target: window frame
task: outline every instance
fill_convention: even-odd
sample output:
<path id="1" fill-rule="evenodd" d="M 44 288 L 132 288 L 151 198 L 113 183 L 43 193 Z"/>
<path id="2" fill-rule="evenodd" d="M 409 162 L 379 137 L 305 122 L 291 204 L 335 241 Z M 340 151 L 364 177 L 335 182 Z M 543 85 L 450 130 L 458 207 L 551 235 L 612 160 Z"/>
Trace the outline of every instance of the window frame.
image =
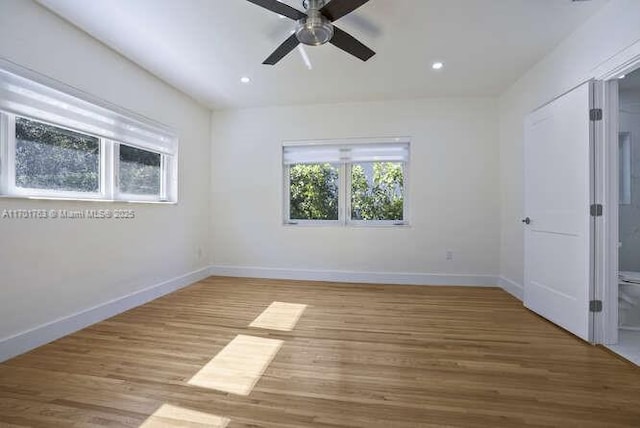
<path id="1" fill-rule="evenodd" d="M 170 155 L 131 144 L 108 139 L 71 127 L 51 122 L 37 118 L 0 111 L 0 197 L 11 198 L 42 199 L 115 202 L 140 202 L 177 203 L 170 198 L 170 191 L 175 172 L 175 155 Z M 52 189 L 24 188 L 16 185 L 16 118 L 21 118 L 98 139 L 100 148 L 99 173 L 99 190 L 95 192 L 84 192 Z M 124 145 L 160 155 L 161 162 L 160 179 L 160 193 L 156 195 L 125 193 L 119 192 L 119 145 Z"/>
<path id="2" fill-rule="evenodd" d="M 290 218 L 290 169 L 293 164 L 286 164 L 282 158 L 283 196 L 283 225 L 288 226 L 329 226 L 352 227 L 410 227 L 409 214 L 410 207 L 409 200 L 409 169 L 410 157 L 404 161 L 388 161 L 395 163 L 401 163 L 403 170 L 403 220 L 355 220 L 351 218 L 351 199 L 352 195 L 351 180 L 351 169 L 353 164 L 369 162 L 386 162 L 377 160 L 365 161 L 313 162 L 307 164 L 316 164 L 329 163 L 338 167 L 338 220 L 299 220 Z M 411 142 L 411 137 L 394 137 L 390 138 L 366 138 L 335 140 L 320 140 L 283 142 L 282 147 L 283 153 L 285 147 L 291 147 L 315 145 L 322 146 L 351 146 L 359 144 L 404 144 L 408 146 L 410 152 Z"/>
<path id="3" fill-rule="evenodd" d="M 179 138 L 174 129 L 161 123 L 107 102 L 60 82 L 0 58 L 0 198 L 141 203 L 178 204 L 178 178 Z M 49 189 L 25 188 L 16 186 L 16 135 L 15 120 L 16 116 L 98 139 L 100 146 L 99 177 L 99 192 L 86 192 Z M 159 195 L 119 194 L 118 183 L 119 162 L 118 149 L 120 143 L 125 145 L 161 155 L 161 179 Z"/>

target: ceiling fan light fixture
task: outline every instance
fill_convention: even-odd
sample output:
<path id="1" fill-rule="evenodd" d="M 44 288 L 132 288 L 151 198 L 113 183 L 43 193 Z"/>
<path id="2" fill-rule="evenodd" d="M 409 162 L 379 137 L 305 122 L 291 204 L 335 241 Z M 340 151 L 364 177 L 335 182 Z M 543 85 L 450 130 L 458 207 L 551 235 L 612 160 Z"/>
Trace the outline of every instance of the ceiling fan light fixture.
<path id="1" fill-rule="evenodd" d="M 367 61 L 376 53 L 348 33 L 333 25 L 333 22 L 347 15 L 370 1 L 371 0 L 303 0 L 304 13 L 284 3 L 280 0 L 247 0 L 247 1 L 277 14 L 285 16 L 297 22 L 293 33 L 273 51 L 269 57 L 262 62 L 266 65 L 275 65 L 293 50 L 300 45 L 318 46 L 331 42 L 334 46 L 363 61 Z"/>
<path id="2" fill-rule="evenodd" d="M 334 28 L 330 21 L 326 18 L 317 10 L 310 9 L 308 12 L 308 16 L 298 21 L 298 25 L 295 34 L 299 42 L 306 45 L 317 46 L 324 44 L 330 41 L 334 34 Z"/>

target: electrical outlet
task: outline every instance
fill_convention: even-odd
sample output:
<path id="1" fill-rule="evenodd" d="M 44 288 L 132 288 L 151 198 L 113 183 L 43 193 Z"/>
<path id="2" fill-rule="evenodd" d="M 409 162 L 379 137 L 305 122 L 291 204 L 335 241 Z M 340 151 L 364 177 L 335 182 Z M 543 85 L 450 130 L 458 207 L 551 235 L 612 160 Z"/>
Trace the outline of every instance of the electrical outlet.
<path id="1" fill-rule="evenodd" d="M 449 250 L 447 250 L 445 256 L 446 254 L 446 260 L 450 260 L 449 261 L 453 260 L 454 255 L 453 251 Z"/>

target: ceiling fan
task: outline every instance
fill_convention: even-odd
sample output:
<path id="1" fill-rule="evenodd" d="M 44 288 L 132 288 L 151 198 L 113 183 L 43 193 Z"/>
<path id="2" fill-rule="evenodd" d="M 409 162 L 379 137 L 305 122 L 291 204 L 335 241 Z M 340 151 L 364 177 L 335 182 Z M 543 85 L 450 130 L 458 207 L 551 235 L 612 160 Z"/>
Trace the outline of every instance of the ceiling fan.
<path id="1" fill-rule="evenodd" d="M 247 0 L 250 2 L 285 17 L 297 21 L 295 32 L 278 47 L 262 64 L 274 65 L 278 62 L 301 43 L 312 46 L 319 46 L 328 42 L 363 61 L 370 59 L 376 53 L 352 36 L 334 25 L 332 23 L 368 2 L 370 0 L 331 0 L 327 2 L 323 0 L 303 0 L 302 4 L 305 9 L 306 14 L 277 0 Z"/>

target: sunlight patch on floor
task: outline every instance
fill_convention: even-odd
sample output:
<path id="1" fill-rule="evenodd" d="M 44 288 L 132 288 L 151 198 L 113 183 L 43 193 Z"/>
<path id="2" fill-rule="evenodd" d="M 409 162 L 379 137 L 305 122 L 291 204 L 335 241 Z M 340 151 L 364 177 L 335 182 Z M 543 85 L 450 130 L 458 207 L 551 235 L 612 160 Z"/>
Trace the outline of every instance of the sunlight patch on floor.
<path id="1" fill-rule="evenodd" d="M 197 373 L 189 380 L 188 384 L 205 388 L 241 395 L 249 395 L 253 388 L 275 356 L 283 344 L 281 340 L 242 335 L 238 335 Z"/>
<path id="2" fill-rule="evenodd" d="M 292 331 L 295 327 L 299 319 L 308 305 L 280 302 L 273 302 L 248 326 L 259 328 L 282 331 Z"/>
<path id="3" fill-rule="evenodd" d="M 139 428 L 162 428 L 191 427 L 202 428 L 206 427 L 213 428 L 225 428 L 229 424 L 230 419 L 207 413 L 186 409 L 168 404 L 164 404 L 141 424 Z"/>

